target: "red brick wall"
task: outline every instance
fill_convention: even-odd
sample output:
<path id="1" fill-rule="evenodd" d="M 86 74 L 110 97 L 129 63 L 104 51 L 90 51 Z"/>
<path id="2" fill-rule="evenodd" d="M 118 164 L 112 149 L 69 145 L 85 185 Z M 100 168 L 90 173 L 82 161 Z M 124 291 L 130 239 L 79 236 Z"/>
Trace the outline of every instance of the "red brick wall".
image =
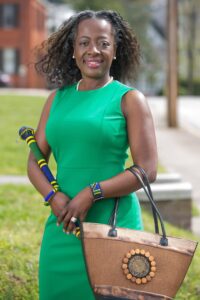
<path id="1" fill-rule="evenodd" d="M 20 64 L 21 76 L 20 74 L 12 76 L 13 82 L 13 86 L 18 87 L 37 88 L 41 88 L 45 87 L 45 83 L 43 79 L 35 72 L 34 68 L 31 64 L 34 60 L 33 51 L 34 47 L 38 45 L 47 37 L 47 33 L 45 27 L 46 11 L 44 6 L 36 0 L 0 0 L 0 4 L 9 4 L 7 3 L 15 4 L 19 4 L 19 26 L 14 29 L 6 29 L 0 28 L 0 48 L 14 48 L 19 49 L 20 55 Z M 38 28 L 38 13 L 40 16 L 41 28 Z"/>

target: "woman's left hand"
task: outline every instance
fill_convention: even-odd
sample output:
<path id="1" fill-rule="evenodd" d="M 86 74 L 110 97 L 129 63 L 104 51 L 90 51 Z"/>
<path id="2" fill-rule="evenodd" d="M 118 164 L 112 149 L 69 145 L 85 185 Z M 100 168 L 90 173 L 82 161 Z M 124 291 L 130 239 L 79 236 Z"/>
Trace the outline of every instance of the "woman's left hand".
<path id="1" fill-rule="evenodd" d="M 92 205 L 93 203 L 93 196 L 91 191 L 89 187 L 87 187 L 76 195 L 69 203 L 61 212 L 58 217 L 57 220 L 58 225 L 60 225 L 63 221 L 63 230 L 70 233 L 75 229 L 75 224 L 71 220 L 72 216 L 78 220 L 82 221 L 84 220 L 86 216 L 88 211 Z"/>

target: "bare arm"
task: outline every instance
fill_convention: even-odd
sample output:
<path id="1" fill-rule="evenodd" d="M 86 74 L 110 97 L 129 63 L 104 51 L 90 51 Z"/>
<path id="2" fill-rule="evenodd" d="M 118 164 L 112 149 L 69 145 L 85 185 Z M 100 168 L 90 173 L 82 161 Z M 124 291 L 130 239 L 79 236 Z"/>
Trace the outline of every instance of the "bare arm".
<path id="1" fill-rule="evenodd" d="M 132 158 L 134 163 L 142 167 L 146 172 L 148 176 L 150 182 L 152 182 L 156 179 L 157 169 L 157 149 L 155 133 L 152 116 L 146 100 L 142 93 L 138 91 L 131 91 L 126 94 L 122 102 L 122 110 L 125 116 L 127 124 L 127 130 L 129 142 Z M 108 180 L 101 182 L 101 186 L 104 192 L 105 198 L 120 196 L 125 195 L 129 193 L 137 190 L 140 186 L 139 182 L 131 173 L 126 171 Z"/>
<path id="2" fill-rule="evenodd" d="M 137 164 L 145 170 L 149 178 L 150 182 L 154 181 L 156 177 L 157 167 L 157 150 L 154 126 L 153 123 L 152 116 L 145 98 L 139 91 L 129 91 L 124 97 L 122 103 L 122 110 L 126 119 L 127 125 L 127 130 L 131 154 L 135 164 Z M 126 195 L 140 188 L 140 185 L 137 179 L 129 171 L 125 171 L 107 180 L 100 182 L 103 192 L 105 198 L 111 198 Z M 92 204 L 93 197 L 89 187 L 85 187 L 79 194 L 75 196 L 66 209 L 66 213 L 64 209 L 62 213 L 57 220 L 61 223 L 64 219 L 64 228 L 68 228 L 70 232 L 73 228 L 73 224 L 69 223 L 71 216 L 78 217 L 83 220 Z"/>
<path id="3" fill-rule="evenodd" d="M 53 92 L 48 98 L 44 106 L 40 119 L 35 135 L 36 140 L 39 147 L 44 156 L 47 161 L 48 162 L 51 152 L 51 150 L 46 140 L 45 134 L 45 130 L 46 124 L 49 114 L 52 103 L 55 96 L 55 92 Z M 32 152 L 30 151 L 27 168 L 28 176 L 31 182 L 34 186 L 40 193 L 44 198 L 52 189 L 52 187 L 40 169 L 34 156 Z M 57 215 L 66 204 L 69 200 L 68 197 L 63 194 L 59 192 L 50 201 L 52 209 L 55 215 Z M 56 198 L 62 198 L 61 200 L 55 201 L 53 200 Z"/>
<path id="4" fill-rule="evenodd" d="M 44 196 L 46 196 L 52 189 L 51 185 L 41 171 L 34 156 L 31 150 L 29 155 L 28 162 L 28 167 L 27 165 L 28 176 L 31 182 L 38 191 Z M 48 98 L 44 106 L 40 119 L 35 135 L 36 140 L 38 145 L 46 160 L 48 161 L 51 153 L 51 150 L 46 140 L 45 135 L 45 130 L 46 122 L 48 118 L 50 110 L 51 105 L 54 98 L 55 93 L 52 93 Z"/>

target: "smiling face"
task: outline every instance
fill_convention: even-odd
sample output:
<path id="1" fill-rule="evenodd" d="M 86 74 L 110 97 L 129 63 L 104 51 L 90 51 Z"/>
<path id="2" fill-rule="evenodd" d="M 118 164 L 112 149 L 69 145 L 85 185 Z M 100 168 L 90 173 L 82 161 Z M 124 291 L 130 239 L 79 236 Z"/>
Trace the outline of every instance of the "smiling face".
<path id="1" fill-rule="evenodd" d="M 114 33 L 111 24 L 107 21 L 103 19 L 93 18 L 84 20 L 79 23 L 74 44 L 74 54 L 76 61 L 76 63 L 84 79 L 88 78 L 95 79 L 103 79 L 107 80 L 109 77 L 109 73 L 112 62 L 116 52 L 115 45 Z"/>

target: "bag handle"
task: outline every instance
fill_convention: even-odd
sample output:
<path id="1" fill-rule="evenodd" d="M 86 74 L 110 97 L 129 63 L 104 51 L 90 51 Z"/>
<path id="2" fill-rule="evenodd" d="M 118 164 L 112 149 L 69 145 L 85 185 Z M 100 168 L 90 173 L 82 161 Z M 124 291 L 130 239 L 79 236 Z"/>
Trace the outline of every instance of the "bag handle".
<path id="1" fill-rule="evenodd" d="M 132 168 L 138 169 L 141 174 L 142 174 L 145 185 L 146 186 L 151 197 L 153 200 L 153 195 L 151 190 L 149 181 L 147 176 L 143 168 L 139 166 L 134 164 L 135 165 L 131 167 L 126 169 L 127 170 L 131 171 Z M 158 220 L 156 212 L 150 201 L 152 210 L 154 222 L 155 233 L 159 234 Z M 109 225 L 113 224 L 113 222 L 114 220 L 116 225 L 116 219 L 112 219 L 116 216 L 117 212 L 116 214 L 115 210 L 118 209 L 118 202 L 119 198 L 116 198 L 115 201 L 115 205 L 116 203 L 117 207 L 114 207 L 113 211 L 109 220 Z M 113 237 L 114 235 L 115 229 L 111 230 L 111 233 Z"/>
<path id="2" fill-rule="evenodd" d="M 151 197 L 153 200 L 153 196 L 149 181 L 148 177 L 143 168 L 135 164 L 133 166 L 127 169 L 127 170 L 131 171 L 130 169 L 134 167 L 135 169 L 139 170 L 139 171 L 141 174 L 142 175 L 145 186 L 146 186 Z M 154 222 L 155 233 L 159 234 L 159 230 L 158 221 L 157 215 L 155 210 L 150 201 L 153 216 Z"/>
<path id="3" fill-rule="evenodd" d="M 168 241 L 164 224 L 162 217 L 155 203 L 149 182 L 147 179 L 147 177 L 145 171 L 142 172 L 143 178 L 146 178 L 144 184 L 144 179 L 142 179 L 138 172 L 139 171 L 134 170 L 139 168 L 132 166 L 134 167 L 129 168 L 128 170 L 136 176 L 145 192 L 150 202 L 152 207 L 153 213 L 155 213 L 160 223 L 162 233 L 160 241 L 160 245 L 165 246 L 169 245 L 168 244 Z M 119 199 L 118 197 L 115 201 L 115 206 L 112 214 L 109 223 L 112 227 L 109 231 L 107 236 L 116 237 L 117 235 L 116 222 L 118 209 Z M 145 185 L 146 182 L 146 186 Z"/>

